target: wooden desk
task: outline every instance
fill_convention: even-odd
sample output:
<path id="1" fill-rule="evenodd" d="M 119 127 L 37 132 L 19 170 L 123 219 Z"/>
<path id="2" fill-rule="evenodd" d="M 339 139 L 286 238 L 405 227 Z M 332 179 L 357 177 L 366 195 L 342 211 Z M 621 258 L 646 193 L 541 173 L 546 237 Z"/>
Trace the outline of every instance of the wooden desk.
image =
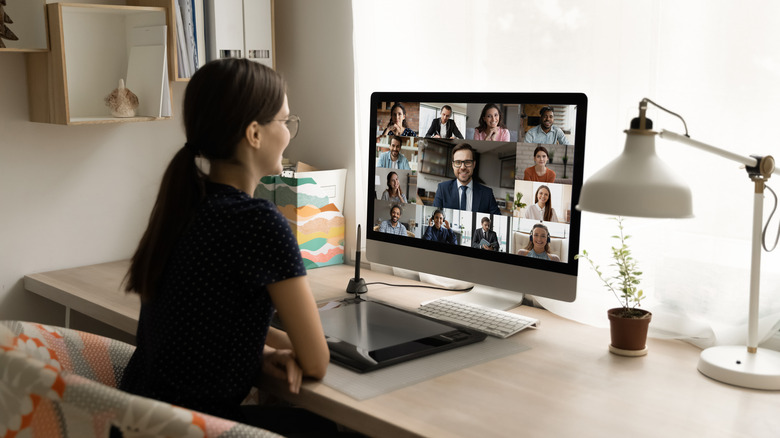
<path id="1" fill-rule="evenodd" d="M 776 437 L 780 435 L 780 393 L 737 388 L 711 380 L 696 371 L 700 349 L 680 341 L 648 339 L 649 355 L 637 358 L 625 358 L 608 353 L 609 331 L 575 323 L 539 309 L 523 307 L 515 310 L 542 320 L 541 329 L 524 331 L 504 341 L 522 343 L 531 347 L 528 351 L 461 370 L 364 401 L 357 401 L 319 382 L 306 382 L 298 396 L 290 395 L 276 382 L 265 382 L 271 392 L 349 427 L 372 436 L 481 437 L 495 436 L 564 437 L 574 436 L 595 437 L 625 436 L 638 437 Z M 25 276 L 25 288 L 107 323 L 133 333 L 130 320 L 138 317 L 138 298 L 120 293 L 118 287 L 128 263 L 123 261 Z M 308 276 L 318 300 L 341 297 L 354 268 L 342 265 L 312 270 Z M 412 309 L 422 301 L 447 294 L 436 290 L 370 285 L 368 296 Z M 366 280 L 408 284 L 412 281 L 365 270 L 361 273 Z"/>

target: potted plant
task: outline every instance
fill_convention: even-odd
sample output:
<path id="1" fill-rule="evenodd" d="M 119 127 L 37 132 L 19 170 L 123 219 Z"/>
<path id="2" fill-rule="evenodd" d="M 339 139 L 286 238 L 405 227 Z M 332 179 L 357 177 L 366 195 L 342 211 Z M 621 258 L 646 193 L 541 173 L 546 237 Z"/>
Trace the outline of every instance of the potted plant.
<path id="1" fill-rule="evenodd" d="M 554 159 L 555 152 L 551 146 L 548 150 L 548 155 L 549 163 L 553 165 Z"/>
<path id="2" fill-rule="evenodd" d="M 614 266 L 617 272 L 612 276 L 606 276 L 583 249 L 582 254 L 575 255 L 575 259 L 583 258 L 589 262 L 592 268 L 609 291 L 613 293 L 620 303 L 620 307 L 609 309 L 607 313 L 610 323 L 611 344 L 609 348 L 612 353 L 628 356 L 641 356 L 647 353 L 646 342 L 648 329 L 652 316 L 649 311 L 639 308 L 641 300 L 645 298 L 643 291 L 639 288 L 641 272 L 638 267 L 637 261 L 632 257 L 627 241 L 631 236 L 624 234 L 623 217 L 611 218 L 616 221 L 618 225 L 619 234 L 611 237 L 618 241 L 619 245 L 611 247 L 613 263 L 609 266 Z"/>

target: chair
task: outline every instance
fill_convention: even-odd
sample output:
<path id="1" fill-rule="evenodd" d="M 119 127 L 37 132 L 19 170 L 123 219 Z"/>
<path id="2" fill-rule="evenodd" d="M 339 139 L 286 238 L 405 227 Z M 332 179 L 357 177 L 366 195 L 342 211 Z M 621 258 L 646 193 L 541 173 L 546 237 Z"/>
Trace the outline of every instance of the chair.
<path id="1" fill-rule="evenodd" d="M 65 437 L 108 437 L 112 425 L 123 431 L 126 437 L 278 437 L 279 435 L 257 428 L 193 411 L 155 400 L 130 394 L 116 388 L 135 347 L 125 343 L 85 332 L 28 322 L 12 321 L 0 321 L 0 430 L 0 437 L 28 436 Z"/>

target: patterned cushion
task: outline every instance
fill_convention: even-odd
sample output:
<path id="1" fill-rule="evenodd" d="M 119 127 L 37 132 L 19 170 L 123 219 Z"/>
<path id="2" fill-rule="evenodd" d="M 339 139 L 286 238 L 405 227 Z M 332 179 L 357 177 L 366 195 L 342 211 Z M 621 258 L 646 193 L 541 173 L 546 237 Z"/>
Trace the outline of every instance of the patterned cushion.
<path id="1" fill-rule="evenodd" d="M 79 331 L 26 322 L 0 321 L 0 407 L 0 438 L 13 437 L 108 437 L 111 424 L 117 426 L 128 437 L 274 437 L 279 436 L 264 430 L 189 410 L 151 399 L 137 396 L 115 389 L 135 347 L 118 341 Z"/>

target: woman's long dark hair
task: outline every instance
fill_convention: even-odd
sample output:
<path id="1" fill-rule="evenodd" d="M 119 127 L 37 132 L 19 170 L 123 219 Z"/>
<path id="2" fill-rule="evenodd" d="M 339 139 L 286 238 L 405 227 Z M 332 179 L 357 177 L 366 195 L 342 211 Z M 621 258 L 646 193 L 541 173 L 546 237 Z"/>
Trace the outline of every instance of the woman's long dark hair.
<path id="1" fill-rule="evenodd" d="M 479 119 L 479 123 L 476 130 L 484 134 L 487 130 L 487 124 L 484 120 L 485 115 L 489 109 L 494 108 L 498 111 L 499 116 L 499 120 L 498 127 L 501 128 L 506 128 L 503 119 L 502 111 L 497 104 L 489 103 L 484 106 Z"/>
<path id="2" fill-rule="evenodd" d="M 392 196 L 392 188 L 390 184 L 391 179 L 393 174 L 394 175 L 398 176 L 396 172 L 392 171 L 387 174 L 386 181 L 388 196 Z M 403 196 L 403 192 L 401 188 L 400 182 L 400 178 L 399 180 L 399 184 L 398 189 L 399 197 Z"/>
<path id="3" fill-rule="evenodd" d="M 232 158 L 249 125 L 254 121 L 263 124 L 269 123 L 282 107 L 285 95 L 285 84 L 280 75 L 272 69 L 249 60 L 231 58 L 211 62 L 198 69 L 187 85 L 183 106 L 186 143 L 175 155 L 164 173 L 158 195 L 150 217 L 148 226 L 131 261 L 131 265 L 126 277 L 125 291 L 139 293 L 145 302 L 155 296 L 168 261 L 177 242 L 188 225 L 205 194 L 205 175 L 196 164 L 196 157 L 201 156 L 208 160 L 223 160 Z"/>
<path id="4" fill-rule="evenodd" d="M 535 193 L 535 203 L 538 204 L 538 197 L 540 189 L 546 189 L 548 196 L 547 202 L 545 204 L 545 209 L 544 213 L 543 220 L 548 222 L 552 220 L 551 192 L 548 186 L 544 185 L 540 185 Z"/>
<path id="5" fill-rule="evenodd" d="M 393 118 L 395 111 L 393 111 L 397 108 L 401 109 L 404 116 L 404 120 L 402 122 L 402 126 L 407 129 L 406 113 L 406 109 L 401 103 L 397 102 L 391 107 L 390 114 L 390 119 L 388 122 L 387 127 L 390 127 L 393 123 Z"/>

